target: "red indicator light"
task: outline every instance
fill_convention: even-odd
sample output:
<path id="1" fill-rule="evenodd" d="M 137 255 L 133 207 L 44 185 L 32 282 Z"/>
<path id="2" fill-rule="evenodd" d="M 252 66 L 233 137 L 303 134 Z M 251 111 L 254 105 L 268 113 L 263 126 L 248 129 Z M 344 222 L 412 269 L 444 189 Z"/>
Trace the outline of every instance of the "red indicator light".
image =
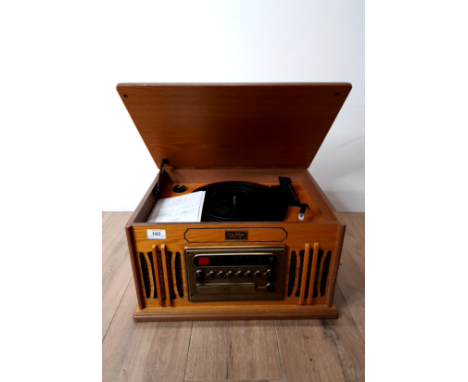
<path id="1" fill-rule="evenodd" d="M 199 257 L 198 260 L 198 265 L 200 266 L 205 265 L 209 265 L 210 263 L 210 258 L 208 257 Z"/>

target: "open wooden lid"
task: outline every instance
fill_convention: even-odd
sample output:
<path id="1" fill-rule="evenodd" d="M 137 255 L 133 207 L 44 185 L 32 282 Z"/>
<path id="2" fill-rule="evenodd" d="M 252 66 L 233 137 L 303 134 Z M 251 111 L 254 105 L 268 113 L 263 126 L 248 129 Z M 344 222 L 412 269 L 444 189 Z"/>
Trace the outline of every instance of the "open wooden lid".
<path id="1" fill-rule="evenodd" d="M 350 83 L 270 84 L 118 84 L 117 90 L 157 166 L 163 158 L 167 158 L 170 166 L 177 168 L 308 168 L 326 136 L 351 89 Z"/>

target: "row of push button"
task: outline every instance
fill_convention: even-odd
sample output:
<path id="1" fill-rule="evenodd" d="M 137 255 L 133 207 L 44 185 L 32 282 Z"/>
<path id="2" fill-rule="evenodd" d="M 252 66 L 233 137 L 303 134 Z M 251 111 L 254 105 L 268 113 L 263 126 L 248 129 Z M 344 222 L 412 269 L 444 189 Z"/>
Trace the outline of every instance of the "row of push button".
<path id="1" fill-rule="evenodd" d="M 243 278 L 244 276 L 244 272 L 240 271 L 237 271 L 236 273 L 232 271 L 228 271 L 227 274 L 224 271 L 215 272 L 211 270 L 208 274 L 210 278 L 214 278 L 217 276 L 221 278 L 223 278 L 227 275 L 228 276 L 226 277 L 232 278 L 236 276 L 239 278 Z M 249 278 L 253 277 L 254 275 L 258 278 L 260 278 L 264 275 L 261 271 L 257 271 L 253 272 L 249 270 L 245 272 L 245 275 L 245 276 Z M 276 272 L 272 270 L 268 270 L 265 274 L 271 282 L 276 280 Z"/>
<path id="2" fill-rule="evenodd" d="M 213 271 L 208 272 L 208 276 L 212 279 L 216 277 L 222 278 L 226 278 L 226 273 L 221 270 L 217 272 Z M 261 278 L 264 274 L 258 270 L 254 272 L 249 270 L 245 272 L 245 277 L 251 278 L 255 275 L 257 278 Z M 240 271 L 235 272 L 233 271 L 227 271 L 227 277 L 232 278 L 236 276 L 239 278 L 244 278 L 244 272 Z M 274 282 L 276 279 L 276 272 L 270 269 L 265 272 L 265 274 L 270 282 Z M 205 278 L 205 273 L 201 270 L 196 271 L 196 278 L 198 282 L 203 282 Z"/>

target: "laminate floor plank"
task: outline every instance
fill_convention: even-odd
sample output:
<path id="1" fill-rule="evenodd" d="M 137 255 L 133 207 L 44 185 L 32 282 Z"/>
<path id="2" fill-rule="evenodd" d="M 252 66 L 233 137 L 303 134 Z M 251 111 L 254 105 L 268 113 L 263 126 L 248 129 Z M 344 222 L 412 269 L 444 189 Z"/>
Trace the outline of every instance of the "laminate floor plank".
<path id="1" fill-rule="evenodd" d="M 346 231 L 338 274 L 337 282 L 345 298 L 350 311 L 360 331 L 362 338 L 365 339 L 365 213 L 340 213 L 340 214 L 347 226 Z"/>
<path id="2" fill-rule="evenodd" d="M 345 223 L 347 227 L 346 235 L 350 240 L 346 243 L 347 245 L 354 255 L 362 271 L 364 271 L 365 267 L 365 215 L 362 213 L 340 213 L 340 216 Z"/>
<path id="3" fill-rule="evenodd" d="M 322 320 L 324 328 L 331 339 L 334 343 L 341 362 L 341 366 L 344 372 L 347 381 L 365 381 L 365 340 L 358 325 L 340 288 L 337 286 L 335 293 L 335 297 L 334 301 L 340 312 L 340 316 L 338 320 Z"/>
<path id="4" fill-rule="evenodd" d="M 364 381 L 364 341 L 344 299 L 341 291 L 337 286 L 335 294 L 335 303 L 340 313 L 340 318 L 336 320 L 299 320 L 275 321 L 276 326 L 285 382 L 306 381 L 336 382 L 341 381 Z"/>
<path id="5" fill-rule="evenodd" d="M 133 281 L 131 279 L 122 300 L 103 343 L 103 382 L 137 381 L 142 382 L 152 381 L 163 382 L 183 382 L 192 326 L 192 322 L 134 322 L 132 317 L 136 304 L 136 298 Z"/>
<path id="6" fill-rule="evenodd" d="M 339 320 L 307 320 L 245 321 L 138 323 L 132 320 L 136 299 L 124 227 L 132 213 L 103 213 L 103 289 L 103 381 L 169 381 L 174 382 L 211 381 L 277 382 L 302 381 L 364 381 L 364 332 L 365 214 L 349 213 L 340 213 L 347 226 L 334 302 L 340 313 Z"/>
<path id="7" fill-rule="evenodd" d="M 116 251 L 114 261 L 109 260 L 103 273 L 103 280 L 102 289 L 103 293 L 102 298 L 102 340 L 104 338 L 114 315 L 123 296 L 126 288 L 129 282 L 132 278 L 132 273 L 128 250 L 125 245 Z"/>
<path id="8" fill-rule="evenodd" d="M 120 247 L 123 239 L 125 239 L 125 244 L 126 242 L 125 225 L 130 217 L 132 213 L 128 212 L 114 212 L 109 218 L 108 222 L 103 226 L 102 241 L 102 249 L 103 257 L 102 261 L 103 265 L 108 261 L 109 257 L 114 256 L 115 250 Z"/>
<path id="9" fill-rule="evenodd" d="M 275 330 L 273 321 L 205 321 L 203 322 L 194 322 L 185 378 L 187 381 L 246 380 L 250 381 L 267 380 L 282 380 L 282 375 Z"/>
<path id="10" fill-rule="evenodd" d="M 103 251 L 102 284 L 102 338 L 103 340 L 127 286 L 132 276 L 131 266 L 124 228 L 125 224 L 129 217 L 127 213 L 114 213 L 103 228 L 103 235 L 102 239 Z"/>
<path id="11" fill-rule="evenodd" d="M 102 227 L 104 227 L 104 226 L 107 222 L 113 213 L 114 212 L 102 212 Z"/>

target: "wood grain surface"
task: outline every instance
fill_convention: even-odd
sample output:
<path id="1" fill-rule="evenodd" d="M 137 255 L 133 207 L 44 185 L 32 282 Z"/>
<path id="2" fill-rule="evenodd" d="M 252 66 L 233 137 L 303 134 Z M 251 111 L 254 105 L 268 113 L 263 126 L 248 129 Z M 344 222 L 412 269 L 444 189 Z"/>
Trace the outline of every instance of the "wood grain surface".
<path id="1" fill-rule="evenodd" d="M 276 168 L 281 167 L 308 168 L 351 90 L 350 83 L 297 83 L 293 84 L 118 84 L 117 90 L 123 102 L 156 164 L 160 165 L 162 158 L 168 158 L 169 164 L 177 168 Z"/>
<path id="2" fill-rule="evenodd" d="M 103 213 L 103 356 L 103 381 L 211 381 L 285 382 L 306 381 L 364 381 L 364 214 L 348 213 L 339 215 L 347 227 L 334 301 L 340 313 L 339 319 L 333 320 L 222 321 L 186 322 L 134 322 L 132 317 L 136 303 L 136 297 L 124 231 L 129 213 Z"/>
<path id="3" fill-rule="evenodd" d="M 133 283 L 129 282 L 126 291 L 103 343 L 103 381 L 148 381 L 169 382 L 184 381 L 185 367 L 190 339 L 192 322 L 136 323 L 131 319 L 136 301 Z"/>
<path id="4" fill-rule="evenodd" d="M 106 223 L 103 222 L 103 228 L 108 234 L 102 242 L 103 252 L 102 275 L 102 339 L 105 336 L 120 301 L 125 291 L 126 286 L 131 279 L 132 274 L 127 247 L 125 232 L 123 227 L 132 213 L 115 213 L 109 214 Z"/>
<path id="5" fill-rule="evenodd" d="M 341 316 L 338 320 L 308 320 L 300 321 L 296 320 L 282 321 L 276 321 L 276 327 L 278 335 L 278 343 L 281 354 L 281 359 L 283 367 L 284 381 L 364 381 L 364 341 L 344 299 L 337 287 L 335 299 Z"/>
<path id="6" fill-rule="evenodd" d="M 194 322 L 192 332 L 190 347 L 187 362 L 186 380 L 195 381 L 204 381 L 220 379 L 233 380 L 282 379 L 280 360 L 276 338 L 274 321 L 212 321 L 208 322 Z"/>
<path id="7" fill-rule="evenodd" d="M 114 213 L 112 212 L 102 212 L 102 227 L 104 227 L 104 226 L 112 215 Z"/>
<path id="8" fill-rule="evenodd" d="M 340 216 L 347 225 L 347 229 L 342 250 L 341 263 L 337 282 L 349 305 L 350 311 L 358 327 L 363 339 L 365 331 L 365 235 L 365 213 L 341 213 Z"/>

